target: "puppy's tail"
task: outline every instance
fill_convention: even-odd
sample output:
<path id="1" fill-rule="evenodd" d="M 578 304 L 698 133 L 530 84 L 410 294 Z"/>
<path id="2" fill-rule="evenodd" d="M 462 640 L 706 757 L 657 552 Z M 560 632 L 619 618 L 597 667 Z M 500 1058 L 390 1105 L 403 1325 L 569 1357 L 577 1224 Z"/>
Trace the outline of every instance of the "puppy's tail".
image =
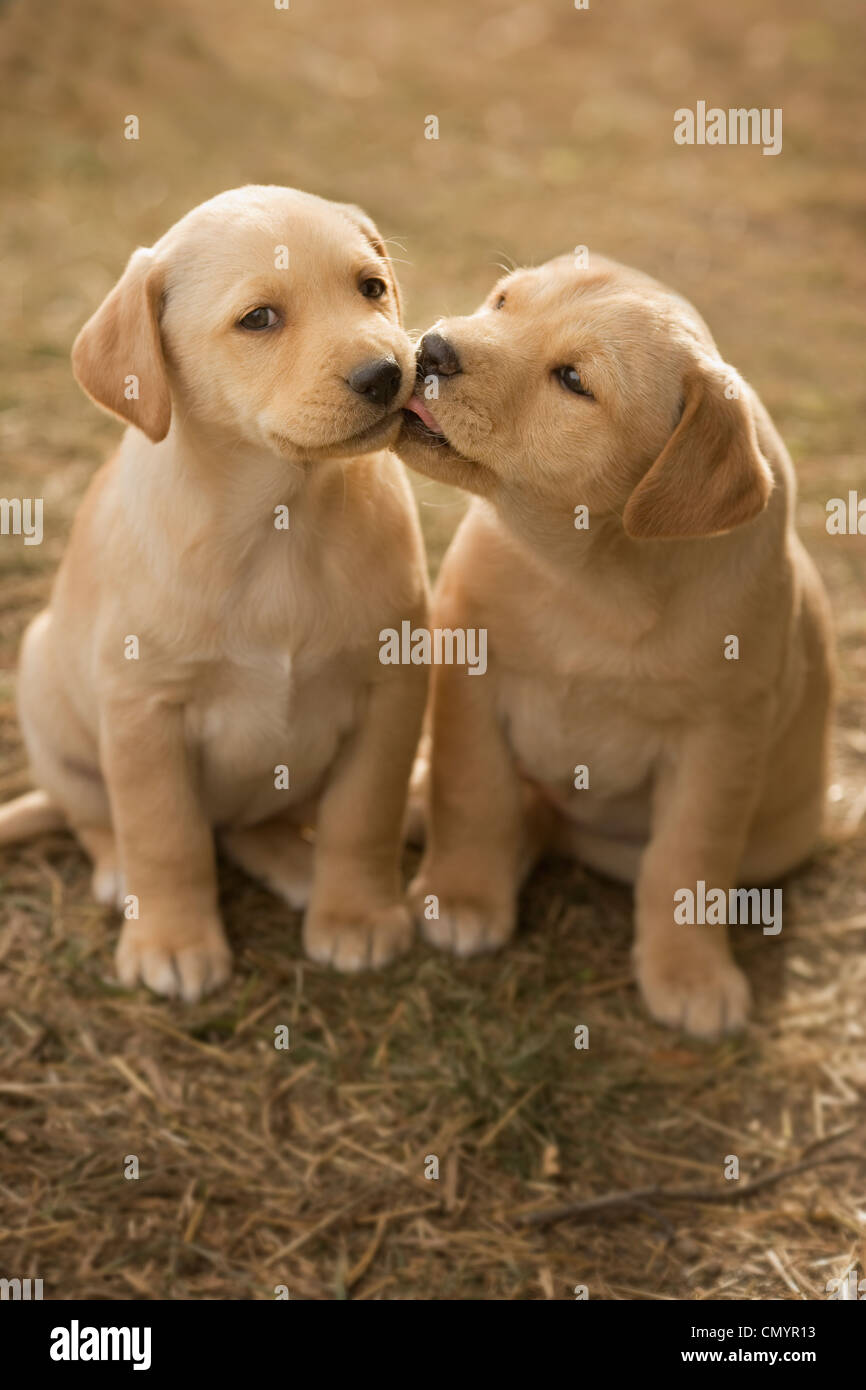
<path id="1" fill-rule="evenodd" d="M 42 790 L 36 790 L 27 793 L 0 807 L 0 845 L 13 843 L 29 839 L 39 834 L 66 827 L 67 821 L 62 809 Z"/>

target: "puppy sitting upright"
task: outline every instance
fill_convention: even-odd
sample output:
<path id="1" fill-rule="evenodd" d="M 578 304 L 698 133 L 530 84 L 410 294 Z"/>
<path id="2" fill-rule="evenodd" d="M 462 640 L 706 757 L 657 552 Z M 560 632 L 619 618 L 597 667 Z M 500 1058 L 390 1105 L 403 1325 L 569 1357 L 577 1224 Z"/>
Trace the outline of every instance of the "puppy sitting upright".
<path id="1" fill-rule="evenodd" d="M 231 958 L 218 911 L 213 831 L 232 856 L 296 906 L 310 898 L 303 937 L 310 956 L 347 970 L 383 963 L 409 943 L 412 927 L 398 875 L 405 792 L 425 694 L 423 668 L 380 664 L 379 631 L 408 617 L 426 621 L 426 578 L 414 504 L 401 464 L 388 452 L 414 379 L 413 352 L 401 327 L 397 286 L 380 237 L 361 211 L 282 187 L 247 187 L 223 194 L 193 210 L 149 250 L 141 249 L 73 345 L 75 377 L 95 401 L 131 423 L 117 454 L 96 476 L 80 509 L 48 608 L 31 623 L 24 640 L 19 683 L 20 717 L 38 790 L 0 811 L 0 842 L 69 823 L 95 862 L 94 889 L 99 900 L 127 904 L 116 960 L 121 982 L 192 1000 L 226 980 Z M 315 825 L 315 863 L 303 829 Z"/>
<path id="2" fill-rule="evenodd" d="M 410 401 L 397 450 L 413 468 L 478 494 L 444 561 L 433 608 L 436 626 L 488 629 L 488 673 L 482 680 L 445 665 L 434 673 L 432 769 L 427 850 L 416 887 L 419 903 L 436 894 L 439 919 L 418 913 L 433 942 L 463 955 L 501 945 L 514 931 L 517 887 L 542 848 L 566 849 L 602 872 L 636 884 L 636 971 L 645 1000 L 656 1019 L 704 1036 L 743 1024 L 748 1006 L 747 982 L 731 958 L 724 925 L 683 925 L 676 917 L 683 895 L 771 882 L 809 854 L 822 818 L 832 655 L 825 597 L 818 576 L 793 530 L 794 477 L 786 450 L 756 395 L 721 359 L 707 328 L 690 305 L 649 278 L 602 260 L 586 270 L 566 258 L 506 276 L 473 316 L 439 322 L 420 343 L 419 368 L 428 390 Z"/>

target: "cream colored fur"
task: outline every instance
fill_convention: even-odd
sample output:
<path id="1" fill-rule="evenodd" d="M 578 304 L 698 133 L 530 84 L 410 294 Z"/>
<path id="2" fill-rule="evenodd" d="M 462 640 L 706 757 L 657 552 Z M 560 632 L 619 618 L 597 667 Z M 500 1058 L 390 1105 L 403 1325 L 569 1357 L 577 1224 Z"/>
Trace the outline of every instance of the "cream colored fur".
<path id="1" fill-rule="evenodd" d="M 193 1000 L 227 979 L 231 957 L 218 910 L 214 841 L 297 907 L 308 902 L 303 936 L 310 956 L 348 970 L 383 963 L 408 945 L 412 930 L 398 874 L 406 786 L 425 695 L 424 669 L 380 665 L 378 632 L 407 618 L 424 623 L 427 597 L 422 544 L 411 494 L 400 463 L 388 451 L 415 372 L 410 344 L 402 329 L 396 281 L 377 230 L 360 210 L 279 187 L 246 187 L 222 195 L 193 210 L 154 245 L 135 253 L 119 282 L 79 335 L 72 354 L 76 376 L 95 401 L 131 422 L 117 453 L 96 475 L 80 510 L 48 605 L 25 633 L 19 680 L 20 717 L 38 792 L 0 811 L 0 840 L 9 841 L 66 822 L 92 856 L 96 896 L 127 908 L 116 956 L 120 981 Z M 350 390 L 346 377 L 361 363 L 384 356 L 394 356 L 404 373 L 398 396 L 386 409 Z M 280 321 L 265 332 L 247 332 L 238 321 L 258 306 L 272 306 Z M 359 286 L 383 280 L 385 294 L 367 298 Z M 288 507 L 289 529 L 277 527 L 278 509 Z M 289 789 L 278 789 L 279 767 L 288 768 Z"/>
<path id="2" fill-rule="evenodd" d="M 822 820 L 833 657 L 828 608 L 820 580 L 794 529 L 795 478 L 785 447 L 754 391 L 725 363 L 693 307 L 646 276 L 600 259 L 584 270 L 567 257 L 505 277 L 475 314 L 433 326 L 456 352 L 460 370 L 438 374 L 438 397 L 426 401 L 441 438 L 406 424 L 397 449 L 415 469 L 478 494 L 443 563 L 434 598 L 435 625 L 488 629 L 488 673 L 480 678 L 444 665 L 434 672 L 428 844 L 414 891 L 419 921 L 432 942 L 463 955 L 503 945 L 514 932 L 518 887 L 539 853 L 554 848 L 635 886 L 637 979 L 653 1017 L 704 1036 L 744 1023 L 749 989 L 730 953 L 724 926 L 676 924 L 673 894 L 702 880 L 713 889 L 777 879 L 811 852 Z M 575 366 L 588 396 L 566 391 L 556 371 Z M 588 507 L 589 529 L 574 529 L 577 507 Z M 589 767 L 589 787 L 574 788 L 577 766 Z M 739 641 L 739 660 L 725 659 L 731 635 Z"/>

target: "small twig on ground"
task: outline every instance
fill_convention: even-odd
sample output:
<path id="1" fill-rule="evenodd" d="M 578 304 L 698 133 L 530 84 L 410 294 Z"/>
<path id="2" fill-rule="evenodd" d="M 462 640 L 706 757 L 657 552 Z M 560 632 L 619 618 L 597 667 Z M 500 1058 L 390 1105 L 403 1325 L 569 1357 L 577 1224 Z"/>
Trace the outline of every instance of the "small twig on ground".
<path id="1" fill-rule="evenodd" d="M 724 1202 L 742 1200 L 797 1174 L 831 1164 L 850 1162 L 866 1165 L 866 1154 L 846 1152 L 828 1156 L 804 1160 L 762 1175 L 744 1184 L 733 1182 L 722 1188 L 711 1188 L 694 1186 L 672 1187 L 653 1186 L 611 1193 L 592 1199 L 524 1213 L 515 1217 L 518 1225 L 545 1226 L 564 1220 L 591 1219 L 621 1208 L 645 1208 L 653 1203 L 689 1201 L 704 1202 Z"/>

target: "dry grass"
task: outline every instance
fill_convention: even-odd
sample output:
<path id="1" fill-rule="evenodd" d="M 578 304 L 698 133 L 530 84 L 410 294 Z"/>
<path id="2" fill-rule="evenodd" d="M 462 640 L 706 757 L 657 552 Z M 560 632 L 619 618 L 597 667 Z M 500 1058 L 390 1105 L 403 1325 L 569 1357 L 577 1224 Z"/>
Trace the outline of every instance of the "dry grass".
<path id="1" fill-rule="evenodd" d="M 743 1181 L 806 1156 L 865 1151 L 866 803 L 864 539 L 826 536 L 823 502 L 861 484 L 863 224 L 860 192 L 862 43 L 855 4 L 833 0 L 818 13 L 803 0 L 652 5 L 627 0 L 577 15 L 564 4 L 397 7 L 293 3 L 288 16 L 227 0 L 158 0 L 149 6 L 50 3 L 4 9 L 1 99 L 16 124 L 0 146 L 6 172 L 2 293 L 10 327 L 2 357 L 3 495 L 44 496 L 47 532 L 41 548 L 0 540 L 0 797 L 28 784 L 13 708 L 15 650 L 23 627 L 44 601 L 81 490 L 118 429 L 86 405 L 68 374 L 68 343 L 136 242 L 148 241 L 196 200 L 240 181 L 271 179 L 362 202 L 405 247 L 410 324 L 471 307 L 490 282 L 498 259 L 537 259 L 582 242 L 659 273 L 699 303 L 731 361 L 758 386 L 791 445 L 802 477 L 801 528 L 834 597 L 842 661 L 832 835 L 813 863 L 786 886 L 784 933 L 775 940 L 743 928 L 735 940 L 760 1002 L 755 1026 L 739 1040 L 699 1047 L 647 1022 L 629 979 L 630 895 L 572 866 L 552 864 L 529 886 L 519 940 L 499 958 L 458 964 L 421 947 L 385 975 L 348 981 L 302 960 L 297 918 L 233 870 L 223 871 L 224 912 L 239 961 L 231 988 L 193 1010 L 119 992 L 110 981 L 115 922 L 89 900 L 86 861 L 68 837 L 48 838 L 0 857 L 0 1274 L 43 1277 L 47 1298 L 270 1298 L 277 1283 L 303 1298 L 569 1298 L 580 1283 L 596 1298 L 814 1298 L 853 1262 L 866 1271 L 866 1172 L 854 1162 L 811 1170 L 743 1202 L 658 1204 L 536 1230 L 516 1220 L 532 1209 L 658 1183 L 720 1188 L 726 1154 L 739 1156 Z M 699 100 L 784 107 L 785 153 L 775 161 L 754 150 L 675 150 L 672 110 Z M 418 484 L 433 566 L 462 506 L 448 491 Z M 138 146 L 119 138 L 128 112 L 143 122 Z M 422 140 L 426 114 L 440 115 L 439 145 Z M 590 1026 L 589 1051 L 572 1046 L 577 1023 Z M 290 1026 L 290 1051 L 274 1049 L 276 1025 Z M 438 1183 L 423 1178 L 428 1154 L 442 1163 Z M 139 1181 L 122 1176 L 129 1154 L 140 1159 Z"/>

